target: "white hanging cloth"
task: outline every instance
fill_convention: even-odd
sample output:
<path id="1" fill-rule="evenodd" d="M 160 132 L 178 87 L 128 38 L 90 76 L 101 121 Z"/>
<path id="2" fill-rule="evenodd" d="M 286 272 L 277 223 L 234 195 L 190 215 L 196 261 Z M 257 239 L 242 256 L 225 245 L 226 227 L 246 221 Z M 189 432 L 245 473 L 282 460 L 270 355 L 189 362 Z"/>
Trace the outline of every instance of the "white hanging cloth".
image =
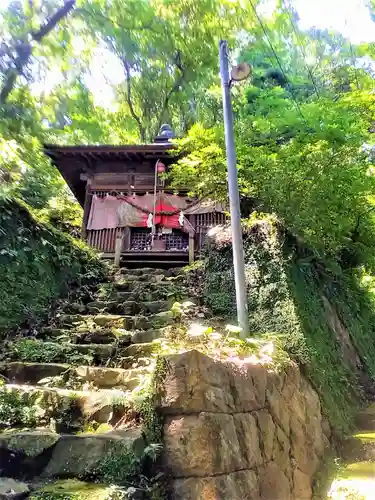
<path id="1" fill-rule="evenodd" d="M 150 213 L 147 220 L 147 226 L 148 228 L 152 228 L 153 226 L 153 215 L 154 214 Z"/>
<path id="2" fill-rule="evenodd" d="M 182 211 L 181 211 L 179 215 L 179 222 L 180 226 L 182 226 L 183 228 L 184 224 L 184 215 Z"/>

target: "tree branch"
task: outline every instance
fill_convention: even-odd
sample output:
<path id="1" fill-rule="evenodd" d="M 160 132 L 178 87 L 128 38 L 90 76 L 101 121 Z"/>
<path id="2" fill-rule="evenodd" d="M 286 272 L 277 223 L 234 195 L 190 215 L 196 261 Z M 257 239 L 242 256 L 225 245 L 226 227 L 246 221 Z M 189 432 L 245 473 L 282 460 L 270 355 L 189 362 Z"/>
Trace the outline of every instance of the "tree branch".
<path id="1" fill-rule="evenodd" d="M 175 57 L 175 64 L 177 68 L 180 72 L 180 74 L 167 94 L 164 100 L 162 108 L 159 116 L 158 125 L 158 131 L 162 124 L 165 111 L 166 111 L 169 105 L 169 102 L 173 94 L 178 91 L 183 82 L 185 78 L 185 69 L 181 61 L 181 54 L 178 50 Z"/>
<path id="2" fill-rule="evenodd" d="M 4 83 L 0 92 L 0 104 L 4 104 L 8 98 L 15 85 L 18 76 L 22 74 L 25 67 L 29 62 L 32 51 L 32 46 L 30 42 L 21 41 L 16 45 L 15 50 L 17 55 L 14 61 L 14 67 L 11 67 L 5 72 Z M 39 29 L 39 30 L 30 34 L 32 40 L 38 43 L 40 43 L 43 38 L 52 31 L 55 27 L 63 18 L 67 17 L 70 12 L 74 8 L 76 0 L 66 0 L 63 6 L 56 11 Z"/>
<path id="3" fill-rule="evenodd" d="M 53 30 L 56 25 L 72 11 L 75 5 L 76 0 L 66 0 L 63 6 L 59 9 L 42 25 L 38 31 L 31 34 L 34 41 L 39 42 L 51 31 Z"/>
<path id="4" fill-rule="evenodd" d="M 132 98 L 131 80 L 130 67 L 129 63 L 125 56 L 120 56 L 121 61 L 124 67 L 126 79 L 127 92 L 126 93 L 127 104 L 128 104 L 131 115 L 137 123 L 140 134 L 141 141 L 144 142 L 146 138 L 145 128 L 143 127 L 142 122 L 140 118 L 137 114 L 133 105 Z"/>
<path id="5" fill-rule="evenodd" d="M 131 25 L 125 26 L 127 25 L 122 24 L 115 20 L 99 12 L 92 12 L 82 7 L 78 9 L 75 11 L 80 13 L 82 12 L 94 18 L 100 17 L 100 18 L 110 22 L 111 24 L 124 29 L 128 31 L 132 31 L 133 30 L 138 31 L 149 30 L 155 32 L 154 28 L 155 20 L 148 24 L 144 25 L 134 26 L 136 25 L 129 26 Z"/>

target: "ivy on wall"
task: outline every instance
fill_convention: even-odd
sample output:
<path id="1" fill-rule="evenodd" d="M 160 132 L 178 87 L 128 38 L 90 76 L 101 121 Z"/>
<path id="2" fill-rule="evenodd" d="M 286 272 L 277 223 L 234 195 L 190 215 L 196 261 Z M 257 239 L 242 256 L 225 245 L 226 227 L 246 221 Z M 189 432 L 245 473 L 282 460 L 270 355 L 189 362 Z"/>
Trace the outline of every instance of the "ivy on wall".
<path id="1" fill-rule="evenodd" d="M 50 226 L 37 220 L 26 205 L 20 201 L 13 198 L 1 197 L 0 203 L 0 333 L 22 325 L 32 323 L 44 313 L 53 300 L 68 290 L 69 284 L 74 282 L 81 283 L 92 281 L 103 275 L 103 266 L 94 252 L 88 249 L 84 243 L 74 239 Z"/>

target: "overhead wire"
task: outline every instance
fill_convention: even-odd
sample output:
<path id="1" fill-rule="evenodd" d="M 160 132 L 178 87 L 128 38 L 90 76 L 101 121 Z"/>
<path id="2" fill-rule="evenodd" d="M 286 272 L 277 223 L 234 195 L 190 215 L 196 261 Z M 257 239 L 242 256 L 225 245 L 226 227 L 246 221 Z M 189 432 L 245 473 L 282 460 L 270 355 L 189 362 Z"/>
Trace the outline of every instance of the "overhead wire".
<path id="1" fill-rule="evenodd" d="M 289 1 L 288 0 L 287 6 L 286 4 L 288 16 L 292 27 L 297 39 L 297 44 L 301 51 L 301 52 L 304 62 L 305 67 L 314 87 L 314 90 L 318 98 L 320 98 L 320 95 L 314 76 L 310 67 L 307 63 L 307 57 L 304 46 L 300 38 L 300 36 L 292 16 L 291 11 L 291 5 Z"/>
<path id="2" fill-rule="evenodd" d="M 290 85 L 286 74 L 281 63 L 281 61 L 274 48 L 272 42 L 260 17 L 256 9 L 252 0 L 250 0 L 250 4 L 260 26 L 267 40 L 273 55 L 282 74 L 288 87 L 288 90 L 291 98 L 297 111 L 307 126 L 307 122 L 301 110 L 300 106 Z"/>
<path id="3" fill-rule="evenodd" d="M 351 42 L 350 38 L 348 38 L 350 51 L 351 57 L 351 62 L 354 69 L 354 75 L 356 83 L 357 90 L 359 90 L 359 82 L 358 78 L 357 69 L 355 62 L 355 56 L 353 46 Z M 348 23 L 348 21 L 346 17 L 345 19 L 345 27 L 347 27 Z"/>
<path id="4" fill-rule="evenodd" d="M 359 82 L 358 78 L 357 69 L 355 62 L 355 58 L 353 46 L 350 40 L 349 39 L 350 53 L 351 51 L 352 64 L 354 68 L 354 73 L 356 84 L 357 90 L 359 90 Z"/>

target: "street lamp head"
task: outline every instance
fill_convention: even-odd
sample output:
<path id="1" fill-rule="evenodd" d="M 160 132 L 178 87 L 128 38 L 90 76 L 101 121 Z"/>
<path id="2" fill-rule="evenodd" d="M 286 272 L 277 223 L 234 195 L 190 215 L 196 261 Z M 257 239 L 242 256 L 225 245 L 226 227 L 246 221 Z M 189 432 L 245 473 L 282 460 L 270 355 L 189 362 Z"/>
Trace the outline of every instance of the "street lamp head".
<path id="1" fill-rule="evenodd" d="M 243 62 L 231 68 L 231 80 L 236 81 L 242 81 L 246 79 L 251 75 L 252 69 L 251 65 L 246 62 Z"/>

